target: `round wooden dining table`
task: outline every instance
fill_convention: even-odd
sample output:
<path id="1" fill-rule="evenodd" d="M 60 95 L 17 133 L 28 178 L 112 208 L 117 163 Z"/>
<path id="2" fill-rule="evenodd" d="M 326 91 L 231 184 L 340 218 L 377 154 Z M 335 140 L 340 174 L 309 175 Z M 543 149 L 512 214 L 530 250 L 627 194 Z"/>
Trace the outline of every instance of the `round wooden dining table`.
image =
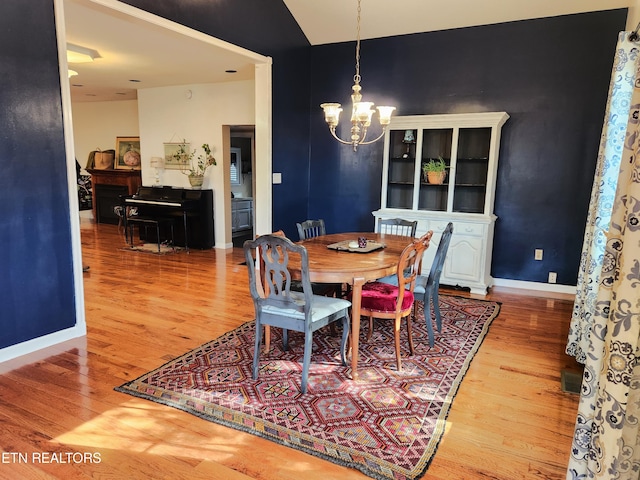
<path id="1" fill-rule="evenodd" d="M 369 232 L 356 232 L 324 235 L 297 242 L 305 246 L 308 252 L 310 281 L 317 283 L 346 283 L 351 285 L 352 295 L 351 348 L 352 380 L 358 380 L 357 370 L 360 326 L 361 293 L 363 284 L 391 274 L 395 274 L 400 256 L 404 248 L 414 240 L 410 237 Z M 357 241 L 359 237 L 364 238 L 368 241 L 384 245 L 384 247 L 373 251 L 367 251 L 367 249 L 351 248 L 347 250 L 336 250 L 328 247 L 339 242 Z M 293 274 L 300 269 L 300 265 L 292 258 L 289 265 L 290 270 Z"/>

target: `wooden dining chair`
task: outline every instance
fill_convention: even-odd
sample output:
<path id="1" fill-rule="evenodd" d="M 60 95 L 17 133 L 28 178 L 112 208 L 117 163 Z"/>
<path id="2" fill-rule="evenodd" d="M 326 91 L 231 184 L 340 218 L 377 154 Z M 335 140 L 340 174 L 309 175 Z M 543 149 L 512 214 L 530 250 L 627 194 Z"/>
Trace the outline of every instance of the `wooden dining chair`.
<path id="1" fill-rule="evenodd" d="M 411 221 L 399 218 L 392 218 L 390 219 L 380 219 L 378 222 L 378 233 L 398 235 L 410 237 L 414 237 L 415 238 L 418 221 Z"/>
<path id="2" fill-rule="evenodd" d="M 411 317 L 414 301 L 414 289 L 424 251 L 428 248 L 433 232 L 429 231 L 423 237 L 414 240 L 405 247 L 400 256 L 396 271 L 397 285 L 393 285 L 377 281 L 364 284 L 362 288 L 361 305 L 361 315 L 369 317 L 369 339 L 373 328 L 373 318 L 394 319 L 394 334 L 397 368 L 398 372 L 402 369 L 401 356 L 400 331 L 402 318 L 406 318 L 407 324 L 407 331 L 410 354 L 413 355 L 414 351 L 411 322 Z"/>
<path id="3" fill-rule="evenodd" d="M 255 344 L 252 374 L 254 379 L 258 379 L 260 350 L 262 341 L 263 327 L 282 327 L 283 350 L 288 350 L 288 331 L 292 330 L 304 333 L 304 347 L 301 386 L 302 393 L 307 393 L 308 377 L 312 347 L 313 332 L 336 321 L 342 321 L 342 336 L 340 350 L 342 365 L 347 366 L 346 355 L 347 343 L 350 327 L 349 310 L 352 302 L 344 299 L 313 294 L 309 277 L 309 264 L 307 251 L 304 246 L 295 244 L 285 237 L 278 235 L 263 235 L 252 241 L 248 239 L 243 245 L 249 276 L 249 287 L 255 310 Z M 302 293 L 291 290 L 291 275 L 288 269 L 289 259 L 292 254 L 300 257 Z M 262 273 L 258 276 L 255 262 L 260 262 L 263 268 Z M 254 260 L 254 251 L 258 257 Z"/>
<path id="4" fill-rule="evenodd" d="M 306 220 L 300 223 L 296 223 L 298 231 L 300 241 L 307 239 L 319 236 L 326 234 L 325 223 L 323 219 L 318 219 L 316 220 Z"/>

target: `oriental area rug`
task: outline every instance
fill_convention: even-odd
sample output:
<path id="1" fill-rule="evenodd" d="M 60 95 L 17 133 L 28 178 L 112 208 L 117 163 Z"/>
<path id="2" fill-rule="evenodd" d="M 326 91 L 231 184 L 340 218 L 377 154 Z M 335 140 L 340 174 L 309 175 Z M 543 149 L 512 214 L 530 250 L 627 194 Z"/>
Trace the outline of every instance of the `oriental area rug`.
<path id="1" fill-rule="evenodd" d="M 424 475 L 443 435 L 449 409 L 460 384 L 492 321 L 499 313 L 500 305 L 496 302 L 441 295 L 442 331 L 436 334 L 435 345 L 430 349 L 422 309 L 413 324 L 415 355 L 409 357 L 405 322 L 403 322 L 403 371 L 396 371 L 392 321 L 376 320 L 372 339 L 366 343 L 368 323 L 363 317 L 361 332 L 357 382 L 350 379 L 351 368 L 342 366 L 339 359 L 340 332 L 326 328 L 315 333 L 307 394 L 300 394 L 300 379 L 304 337 L 296 332 L 289 333 L 289 351 L 282 351 L 280 329 L 272 329 L 271 352 L 261 354 L 258 380 L 251 377 L 254 342 L 254 322 L 249 322 L 121 386 L 115 390 L 182 410 L 207 420 L 247 432 L 357 470 L 375 479 L 417 479 Z"/>

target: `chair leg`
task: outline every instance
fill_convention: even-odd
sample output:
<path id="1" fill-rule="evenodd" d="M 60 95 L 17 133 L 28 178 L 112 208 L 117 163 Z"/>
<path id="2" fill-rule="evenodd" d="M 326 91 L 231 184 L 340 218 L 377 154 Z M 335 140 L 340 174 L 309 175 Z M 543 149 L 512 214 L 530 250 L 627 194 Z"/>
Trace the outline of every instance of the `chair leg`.
<path id="1" fill-rule="evenodd" d="M 256 318 L 255 325 L 255 341 L 254 354 L 252 374 L 254 380 L 257 380 L 258 376 L 259 367 L 259 363 L 260 347 L 262 335 L 262 327 L 260 322 Z"/>
<path id="2" fill-rule="evenodd" d="M 287 351 L 289 350 L 288 339 L 288 330 L 283 328 L 282 335 L 283 347 L 283 351 Z"/>
<path id="3" fill-rule="evenodd" d="M 412 332 L 412 325 L 411 314 L 410 314 L 406 316 L 407 322 L 408 338 L 410 353 L 410 355 L 414 356 L 414 348 Z"/>
<path id="4" fill-rule="evenodd" d="M 430 347 L 434 347 L 434 341 L 433 322 L 431 316 L 431 312 L 430 303 L 431 305 L 430 290 L 426 290 L 424 298 L 424 312 L 425 322 L 427 327 Z"/>
<path id="5" fill-rule="evenodd" d="M 369 316 L 369 324 L 368 333 L 366 338 L 366 342 L 369 343 L 371 340 L 374 327 L 373 316 Z"/>
<path id="6" fill-rule="evenodd" d="M 434 310 L 437 328 L 438 332 L 442 332 L 442 325 L 441 314 L 439 304 L 439 285 L 434 283 L 432 294 Z"/>
<path id="7" fill-rule="evenodd" d="M 270 350 L 270 346 L 271 334 L 270 325 L 265 325 L 264 340 L 265 345 L 264 350 L 265 353 L 268 353 Z"/>
<path id="8" fill-rule="evenodd" d="M 312 347 L 312 332 L 310 331 L 305 334 L 305 341 L 303 359 L 303 365 L 301 383 L 301 391 L 303 394 L 307 394 L 308 377 Z"/>
<path id="9" fill-rule="evenodd" d="M 161 251 L 161 247 L 160 232 L 160 223 L 158 222 L 156 222 L 157 240 L 158 253 L 162 252 Z"/>
<path id="10" fill-rule="evenodd" d="M 394 328 L 395 348 L 396 352 L 397 370 L 401 371 L 402 369 L 400 349 L 400 335 L 401 317 L 397 317 L 394 322 Z"/>
<path id="11" fill-rule="evenodd" d="M 342 325 L 343 331 L 341 343 L 341 359 L 343 366 L 347 366 L 347 345 L 349 337 L 350 324 L 350 320 L 348 316 L 349 315 L 345 315 L 342 320 Z"/>

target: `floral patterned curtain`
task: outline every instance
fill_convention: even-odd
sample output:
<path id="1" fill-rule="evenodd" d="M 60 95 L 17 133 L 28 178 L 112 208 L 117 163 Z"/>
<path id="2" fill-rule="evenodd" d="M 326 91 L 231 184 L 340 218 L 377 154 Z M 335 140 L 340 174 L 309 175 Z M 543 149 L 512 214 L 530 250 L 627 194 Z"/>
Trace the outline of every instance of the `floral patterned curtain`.
<path id="1" fill-rule="evenodd" d="M 631 97 L 640 59 L 637 43 L 630 41 L 628 32 L 620 32 L 616 50 L 610 86 L 590 203 L 577 282 L 577 289 L 566 349 L 566 353 L 576 358 L 578 362 L 585 363 L 589 345 L 589 338 L 592 325 L 599 280 L 604 253 L 606 232 L 609 226 L 621 159 Z"/>
<path id="2" fill-rule="evenodd" d="M 640 81 L 636 79 L 628 115 L 628 123 L 610 224 L 605 239 L 605 249 L 593 312 L 589 346 L 585 352 L 586 360 L 574 436 L 566 478 L 570 480 L 598 479 L 637 480 L 640 475 L 640 202 Z"/>

